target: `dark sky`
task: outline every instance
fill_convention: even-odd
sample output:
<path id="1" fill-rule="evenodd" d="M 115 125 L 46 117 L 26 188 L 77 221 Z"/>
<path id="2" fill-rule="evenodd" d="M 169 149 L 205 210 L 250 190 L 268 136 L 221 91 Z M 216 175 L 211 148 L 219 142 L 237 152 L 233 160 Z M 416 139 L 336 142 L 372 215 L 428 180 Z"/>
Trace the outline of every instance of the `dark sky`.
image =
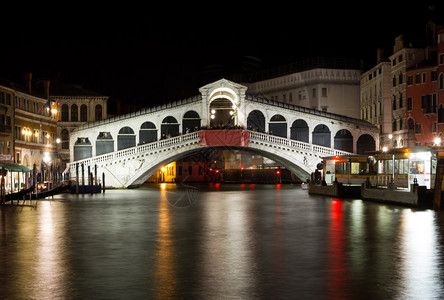
<path id="1" fill-rule="evenodd" d="M 185 98 L 198 94 L 198 88 L 207 83 L 235 73 L 264 69 L 318 56 L 363 59 L 366 66 L 375 64 L 377 46 L 385 47 L 385 54 L 390 56 L 395 36 L 401 34 L 418 35 L 424 32 L 428 16 L 428 4 L 424 1 L 415 1 L 410 4 L 405 1 L 387 1 L 331 1 L 325 2 L 311 1 L 306 4 L 295 2 L 280 5 L 268 3 L 262 6 L 256 1 L 253 5 L 222 2 L 210 6 L 202 5 L 197 7 L 183 6 L 167 3 L 156 8 L 142 6 L 104 6 L 94 9 L 79 4 L 75 7 L 41 7 L 41 2 L 35 7 L 27 7 L 25 12 L 11 14 L 10 18 L 3 19 L 2 34 L 4 43 L 0 48 L 0 74 L 13 79 L 22 80 L 24 72 L 32 72 L 35 78 L 54 76 L 59 73 L 64 81 L 80 83 L 87 88 L 109 96 L 112 101 L 118 100 L 148 106 Z M 436 12 L 434 17 L 440 23 L 444 20 L 441 5 L 435 4 Z"/>

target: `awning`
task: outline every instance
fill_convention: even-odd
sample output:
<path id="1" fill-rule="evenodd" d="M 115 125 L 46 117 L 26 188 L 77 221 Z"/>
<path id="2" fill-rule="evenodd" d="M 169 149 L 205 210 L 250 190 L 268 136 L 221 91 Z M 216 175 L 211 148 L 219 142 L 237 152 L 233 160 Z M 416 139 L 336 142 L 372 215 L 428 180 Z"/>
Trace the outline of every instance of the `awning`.
<path id="1" fill-rule="evenodd" d="M 7 164 L 0 164 L 0 169 L 7 169 L 8 171 L 15 172 L 31 172 L 32 170 L 26 167 L 21 165 Z"/>

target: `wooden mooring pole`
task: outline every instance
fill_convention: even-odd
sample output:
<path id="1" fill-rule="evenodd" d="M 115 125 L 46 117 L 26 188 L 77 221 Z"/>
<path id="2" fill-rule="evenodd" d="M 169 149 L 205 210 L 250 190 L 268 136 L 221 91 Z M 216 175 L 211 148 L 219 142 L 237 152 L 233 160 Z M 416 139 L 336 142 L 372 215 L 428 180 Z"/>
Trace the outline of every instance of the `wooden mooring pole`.
<path id="1" fill-rule="evenodd" d="M 444 159 L 438 159 L 437 166 L 435 181 L 434 196 L 434 201 L 433 205 L 434 209 L 439 209 L 441 208 L 442 188 L 442 182 L 444 170 Z"/>

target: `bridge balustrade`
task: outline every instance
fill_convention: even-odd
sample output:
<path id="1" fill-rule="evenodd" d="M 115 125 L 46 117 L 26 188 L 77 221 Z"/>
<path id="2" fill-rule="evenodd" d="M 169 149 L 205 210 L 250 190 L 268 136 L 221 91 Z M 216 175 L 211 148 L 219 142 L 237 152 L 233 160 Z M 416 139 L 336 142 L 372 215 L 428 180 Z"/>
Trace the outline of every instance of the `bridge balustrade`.
<path id="1" fill-rule="evenodd" d="M 199 131 L 190 133 L 158 141 L 153 142 L 114 152 L 105 154 L 98 156 L 77 161 L 70 164 L 71 171 L 75 171 L 76 164 L 90 166 L 97 164 L 109 163 L 114 161 L 133 157 L 139 154 L 143 154 L 168 147 L 173 146 L 177 146 L 183 143 L 193 142 L 197 143 L 200 141 L 199 136 Z M 250 131 L 250 141 L 257 144 L 259 143 L 283 146 L 304 151 L 313 153 L 320 156 L 326 156 L 347 154 L 348 152 L 303 142 L 280 137 L 258 132 Z"/>

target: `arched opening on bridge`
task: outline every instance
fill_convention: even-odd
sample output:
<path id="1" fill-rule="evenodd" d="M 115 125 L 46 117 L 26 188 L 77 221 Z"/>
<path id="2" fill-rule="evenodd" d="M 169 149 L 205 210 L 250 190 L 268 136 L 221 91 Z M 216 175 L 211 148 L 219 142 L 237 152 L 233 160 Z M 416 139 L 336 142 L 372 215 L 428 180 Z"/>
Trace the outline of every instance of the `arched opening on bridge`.
<path id="1" fill-rule="evenodd" d="M 334 148 L 338 150 L 341 150 L 353 153 L 353 137 L 350 131 L 345 129 L 340 129 L 336 134 L 334 138 Z"/>
<path id="2" fill-rule="evenodd" d="M 118 149 L 116 150 L 122 150 L 128 148 L 130 148 L 136 146 L 136 136 L 132 128 L 131 128 L 127 126 L 120 129 L 118 135 Z"/>
<path id="3" fill-rule="evenodd" d="M 96 140 L 96 156 L 108 153 L 114 152 L 114 141 L 111 134 L 108 132 L 100 132 Z"/>
<path id="4" fill-rule="evenodd" d="M 78 138 L 74 145 L 73 152 L 74 150 L 74 161 L 76 161 L 92 157 L 92 147 L 91 143 L 88 138 L 84 137 L 79 137 L 81 138 Z"/>
<path id="5" fill-rule="evenodd" d="M 357 154 L 366 154 L 367 151 L 375 151 L 376 147 L 376 144 L 374 139 L 371 135 L 367 134 L 364 134 L 360 136 L 357 141 Z"/>
<path id="6" fill-rule="evenodd" d="M 282 137 L 286 138 L 287 136 L 287 123 L 285 118 L 281 115 L 278 114 L 273 116 L 270 120 L 269 125 L 269 133 L 273 135 Z"/>
<path id="7" fill-rule="evenodd" d="M 300 141 L 308 143 L 309 141 L 309 129 L 307 124 L 304 120 L 300 119 L 294 121 L 291 128 L 291 132 L 290 137 L 291 139 Z"/>
<path id="8" fill-rule="evenodd" d="M 201 125 L 201 121 L 200 117 L 198 113 L 194 111 L 187 111 L 184 115 L 182 122 L 182 129 L 184 134 L 191 132 L 200 130 Z"/>
<path id="9" fill-rule="evenodd" d="M 157 140 L 157 130 L 154 123 L 147 121 L 142 124 L 140 129 L 139 132 L 139 144 L 143 144 L 153 142 Z"/>
<path id="10" fill-rule="evenodd" d="M 265 132 L 265 118 L 262 112 L 258 110 L 254 110 L 249 113 L 249 114 L 247 118 L 247 127 L 249 130 L 253 130 L 259 132 Z"/>
<path id="11" fill-rule="evenodd" d="M 179 135 L 179 124 L 175 117 L 169 116 L 167 116 L 167 117 L 163 119 L 161 126 L 161 139 L 166 138 L 177 136 Z"/>
<path id="12" fill-rule="evenodd" d="M 326 125 L 322 124 L 318 124 L 314 129 L 312 133 L 312 143 L 318 145 L 326 147 L 331 147 L 331 133 L 329 129 Z"/>
<path id="13" fill-rule="evenodd" d="M 210 126 L 213 128 L 219 128 L 230 127 L 236 125 L 235 118 L 235 113 L 236 111 L 235 106 L 231 100 L 224 98 L 217 98 L 211 102 L 209 107 L 210 111 Z"/>

